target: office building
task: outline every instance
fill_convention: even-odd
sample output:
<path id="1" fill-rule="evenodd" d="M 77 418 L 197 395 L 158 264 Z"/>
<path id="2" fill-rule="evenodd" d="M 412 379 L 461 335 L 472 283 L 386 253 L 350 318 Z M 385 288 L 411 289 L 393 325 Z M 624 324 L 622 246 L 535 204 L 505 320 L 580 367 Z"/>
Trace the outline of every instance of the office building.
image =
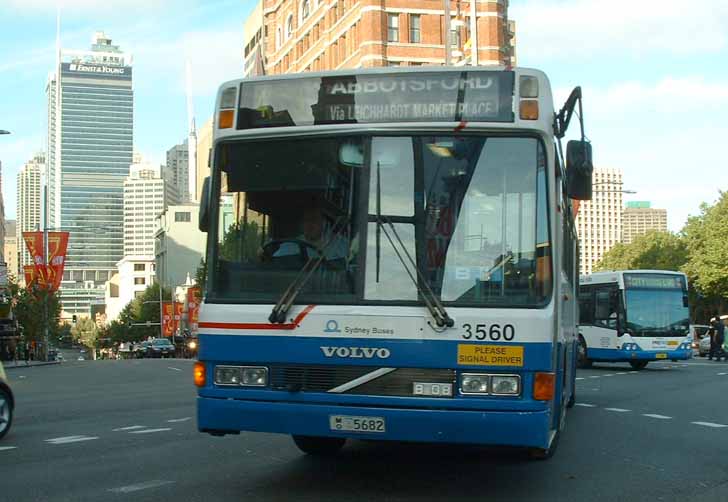
<path id="1" fill-rule="evenodd" d="M 145 289 L 155 281 L 155 266 L 153 252 L 148 255 L 142 256 L 125 256 L 117 265 L 117 271 L 106 284 L 105 290 L 104 301 L 106 308 L 106 321 L 109 322 L 118 319 L 120 313 L 129 302 L 142 295 Z"/>
<path id="2" fill-rule="evenodd" d="M 22 271 L 24 266 L 33 264 L 22 237 L 22 233 L 41 229 L 42 207 L 42 199 L 41 178 L 46 169 L 46 157 L 44 152 L 38 152 L 22 167 L 17 176 L 16 238 L 19 249 L 19 277 L 23 277 Z"/>
<path id="3" fill-rule="evenodd" d="M 198 204 L 185 204 L 181 205 L 170 206 L 159 216 L 157 231 L 155 235 L 155 254 L 156 270 L 159 280 L 164 287 L 174 288 L 185 283 L 188 274 L 193 278 L 205 253 L 207 235 L 198 229 L 199 209 Z"/>
<path id="4" fill-rule="evenodd" d="M 591 201 L 584 201 L 580 204 L 576 221 L 577 231 L 580 241 L 581 252 L 580 274 L 590 274 L 599 260 L 622 238 L 622 195 L 623 175 L 621 169 L 594 169 L 593 180 L 593 197 Z"/>
<path id="5" fill-rule="evenodd" d="M 5 220 L 5 237 L 3 249 L 3 256 L 7 266 L 8 275 L 12 277 L 17 281 L 21 279 L 22 274 L 19 274 L 19 269 L 18 265 L 19 261 L 18 250 L 18 242 L 16 234 L 16 220 Z"/>
<path id="6" fill-rule="evenodd" d="M 263 0 L 259 0 L 254 9 L 245 22 L 243 28 L 243 39 L 245 43 L 243 51 L 244 66 L 243 75 L 245 77 L 259 76 L 265 74 L 265 50 L 264 25 Z"/>
<path id="7" fill-rule="evenodd" d="M 196 165 L 197 167 L 196 200 L 200 200 L 202 188 L 204 183 L 204 178 L 210 176 L 211 171 L 209 163 L 211 158 L 211 154 L 213 135 L 213 119 L 209 118 L 199 129 L 197 135 L 197 160 Z"/>
<path id="8" fill-rule="evenodd" d="M 103 299 L 103 285 L 116 270 L 116 264 L 123 256 L 123 185 L 132 161 L 133 129 L 133 93 L 131 56 L 123 51 L 102 32 L 96 32 L 89 50 L 59 50 L 58 65 L 48 82 L 48 145 L 49 227 L 70 231 L 66 268 L 60 290 L 61 302 L 67 312 L 66 297 L 73 298 L 74 310 L 82 309 L 82 302 L 94 295 Z"/>
<path id="9" fill-rule="evenodd" d="M 636 236 L 643 234 L 651 230 L 663 231 L 667 232 L 667 209 L 662 209 L 652 208 L 650 201 L 631 201 L 626 203 L 622 216 L 622 242 L 626 244 L 631 243 Z"/>
<path id="10" fill-rule="evenodd" d="M 188 144 L 189 138 L 182 143 L 174 146 L 166 152 L 166 167 L 170 177 L 171 182 L 178 194 L 180 203 L 190 202 L 189 181 L 189 153 Z"/>
<path id="11" fill-rule="evenodd" d="M 314 0 L 262 0 L 245 24 L 244 57 L 246 72 L 258 66 L 267 74 L 382 66 L 461 65 L 507 65 L 515 60 L 515 25 L 509 25 L 507 16 L 508 0 L 454 1 L 449 2 L 449 24 L 442 0 L 419 0 L 383 2 L 379 0 L 337 0 L 329 2 Z M 446 57 L 446 36 L 449 25 L 450 57 Z M 256 60 L 256 50 L 260 50 L 262 56 Z M 258 24 L 262 11 L 262 27 Z M 471 23 L 473 10 L 476 22 Z"/>
<path id="12" fill-rule="evenodd" d="M 124 221 L 123 227 L 124 257 L 135 256 L 154 256 L 154 236 L 156 229 L 158 215 L 162 213 L 166 205 L 178 204 L 178 195 L 174 183 L 166 184 L 162 172 L 163 168 L 137 158 L 137 162 L 131 165 L 129 175 L 124 182 L 123 193 Z"/>

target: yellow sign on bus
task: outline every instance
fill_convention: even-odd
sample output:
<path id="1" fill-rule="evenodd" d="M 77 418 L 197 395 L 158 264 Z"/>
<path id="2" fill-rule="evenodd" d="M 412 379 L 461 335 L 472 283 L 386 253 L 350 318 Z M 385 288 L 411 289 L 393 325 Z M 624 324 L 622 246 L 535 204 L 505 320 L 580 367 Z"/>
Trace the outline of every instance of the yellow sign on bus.
<path id="1" fill-rule="evenodd" d="M 523 354 L 524 350 L 524 346 L 500 345 L 487 345 L 465 344 L 458 344 L 458 364 L 463 365 L 492 366 L 515 366 L 522 367 L 524 364 Z"/>

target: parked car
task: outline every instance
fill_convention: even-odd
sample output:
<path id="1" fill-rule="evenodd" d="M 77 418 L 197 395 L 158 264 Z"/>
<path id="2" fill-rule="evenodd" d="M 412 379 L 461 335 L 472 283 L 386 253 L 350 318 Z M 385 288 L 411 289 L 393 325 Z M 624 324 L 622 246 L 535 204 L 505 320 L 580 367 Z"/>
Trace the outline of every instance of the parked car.
<path id="1" fill-rule="evenodd" d="M 15 403 L 13 394 L 10 388 L 10 385 L 5 373 L 2 363 L 0 361 L 0 439 L 2 439 L 8 432 L 12 424 L 12 421 Z"/>
<path id="2" fill-rule="evenodd" d="M 144 341 L 134 345 L 132 352 L 135 358 L 142 358 L 146 357 L 147 349 L 151 342 L 147 341 Z"/>
<path id="3" fill-rule="evenodd" d="M 699 351 L 699 346 L 700 342 L 707 334 L 711 326 L 705 325 L 690 325 L 690 332 L 692 339 L 692 348 Z M 698 353 L 701 355 L 703 353 Z"/>
<path id="4" fill-rule="evenodd" d="M 174 345 L 166 338 L 154 338 L 146 348 L 145 357 L 154 358 L 174 357 L 176 349 Z"/>
<path id="5" fill-rule="evenodd" d="M 701 338 L 699 342 L 698 353 L 701 358 L 707 356 L 710 350 L 711 337 L 707 335 Z"/>

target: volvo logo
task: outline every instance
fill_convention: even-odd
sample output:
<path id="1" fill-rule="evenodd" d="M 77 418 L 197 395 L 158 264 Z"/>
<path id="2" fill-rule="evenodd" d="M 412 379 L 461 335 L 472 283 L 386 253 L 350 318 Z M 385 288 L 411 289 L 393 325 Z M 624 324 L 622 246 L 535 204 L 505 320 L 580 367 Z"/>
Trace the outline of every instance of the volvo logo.
<path id="1" fill-rule="evenodd" d="M 385 359 L 389 358 L 391 354 L 390 350 L 386 348 L 364 347 L 332 347 L 322 346 L 321 349 L 324 355 L 328 358 L 336 357 L 343 358 Z"/>

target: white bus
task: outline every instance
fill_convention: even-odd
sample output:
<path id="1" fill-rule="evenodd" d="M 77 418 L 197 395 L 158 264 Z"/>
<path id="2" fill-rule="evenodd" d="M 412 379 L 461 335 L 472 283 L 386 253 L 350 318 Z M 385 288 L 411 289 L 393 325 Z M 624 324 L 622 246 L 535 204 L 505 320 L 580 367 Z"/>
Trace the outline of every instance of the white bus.
<path id="1" fill-rule="evenodd" d="M 612 362 L 629 362 L 634 369 L 640 370 L 646 367 L 649 361 L 664 360 L 684 360 L 692 357 L 689 319 L 687 279 L 684 273 L 656 270 L 626 270 L 618 271 L 600 272 L 581 277 L 579 297 L 580 311 L 579 342 L 579 365 L 584 368 L 591 366 L 593 361 Z"/>
<path id="2" fill-rule="evenodd" d="M 199 430 L 215 435 L 254 431 L 290 434 L 306 454 L 335 453 L 349 439 L 364 439 L 510 445 L 528 448 L 536 458 L 547 458 L 554 452 L 568 406 L 573 405 L 576 361 L 578 252 L 571 200 L 591 198 L 591 146 L 584 139 L 580 88 L 576 88 L 559 114 L 554 111 L 549 80 L 540 70 L 492 68 L 398 68 L 272 76 L 225 82 L 218 93 L 210 176 L 203 189 L 200 228 L 208 232 L 207 277 L 199 325 L 199 362 L 195 365 Z M 581 139 L 568 142 L 564 161 L 560 142 L 573 115 L 579 117 Z"/>

